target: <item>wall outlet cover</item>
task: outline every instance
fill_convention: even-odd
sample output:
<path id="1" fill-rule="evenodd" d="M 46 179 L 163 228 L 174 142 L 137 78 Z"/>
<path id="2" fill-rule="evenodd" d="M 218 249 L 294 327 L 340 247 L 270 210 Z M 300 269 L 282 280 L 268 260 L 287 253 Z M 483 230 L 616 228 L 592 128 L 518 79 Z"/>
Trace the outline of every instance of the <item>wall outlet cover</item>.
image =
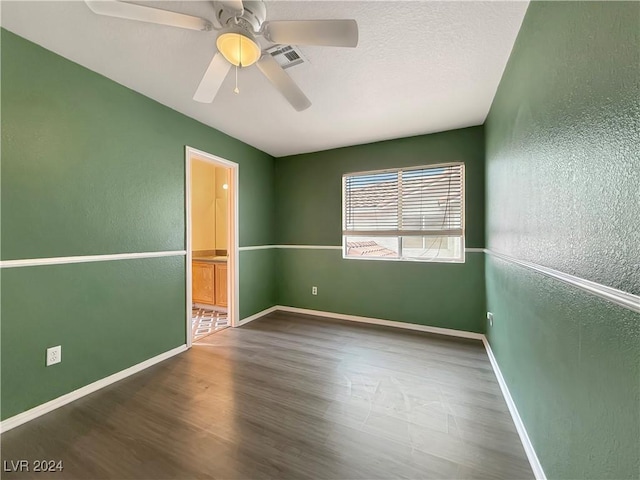
<path id="1" fill-rule="evenodd" d="M 493 313 L 491 312 L 487 312 L 487 319 L 489 322 L 490 326 L 493 326 Z"/>
<path id="2" fill-rule="evenodd" d="M 317 295 L 317 288 L 318 287 L 314 286 L 312 288 L 312 295 Z"/>
<path id="3" fill-rule="evenodd" d="M 46 353 L 46 366 L 50 366 L 61 362 L 61 345 L 53 347 L 47 348 Z"/>

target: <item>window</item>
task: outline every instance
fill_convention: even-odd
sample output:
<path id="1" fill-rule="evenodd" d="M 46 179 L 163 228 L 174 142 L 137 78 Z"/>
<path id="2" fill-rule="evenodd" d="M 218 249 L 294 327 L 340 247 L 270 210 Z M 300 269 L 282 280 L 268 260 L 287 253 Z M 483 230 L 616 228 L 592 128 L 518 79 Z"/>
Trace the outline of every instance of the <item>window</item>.
<path id="1" fill-rule="evenodd" d="M 464 164 L 456 163 L 398 169 L 347 174 L 343 176 L 343 258 L 448 262 L 464 262 Z"/>

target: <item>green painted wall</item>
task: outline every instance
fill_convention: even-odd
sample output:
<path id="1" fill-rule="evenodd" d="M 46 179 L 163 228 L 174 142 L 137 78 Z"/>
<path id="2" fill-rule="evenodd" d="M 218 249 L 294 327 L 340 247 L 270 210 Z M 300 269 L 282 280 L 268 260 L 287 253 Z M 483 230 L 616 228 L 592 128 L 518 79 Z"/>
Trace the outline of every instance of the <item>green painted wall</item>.
<path id="1" fill-rule="evenodd" d="M 639 154 L 640 110 L 640 2 L 575 2 L 531 2 L 487 121 L 487 173 L 488 244 L 493 249 L 587 279 L 640 295 L 640 231 L 637 227 L 640 208 L 640 158 Z"/>
<path id="2" fill-rule="evenodd" d="M 2 366 L 2 417 L 6 418 L 69 392 L 185 343 L 185 296 L 184 287 L 185 257 L 167 257 L 160 258 L 15 268 L 2 270 Z M 46 347 L 62 345 L 62 364 L 44 367 Z"/>
<path id="3" fill-rule="evenodd" d="M 640 230 L 637 225 L 640 208 L 639 104 L 640 94 L 640 2 L 532 2 L 529 7 L 486 123 L 487 241 L 490 249 L 636 294 L 640 293 Z M 488 258 L 486 272 L 488 308 L 495 313 L 494 327 L 487 329 L 489 340 L 548 478 L 638 479 L 640 470 L 640 315 L 521 267 Z"/>
<path id="4" fill-rule="evenodd" d="M 274 243 L 274 158 L 174 111 L 120 85 L 29 42 L 3 29 L 2 34 L 1 260 L 185 249 L 184 148 L 188 145 L 240 163 L 240 246 Z M 2 419 L 185 343 L 184 258 L 169 258 L 2 270 Z M 276 304 L 272 278 L 273 252 L 259 251 L 240 253 L 241 315 L 247 316 Z M 59 344 L 63 345 L 63 364 L 44 368 L 45 347 Z"/>
<path id="5" fill-rule="evenodd" d="M 482 253 L 469 253 L 464 264 L 369 261 L 343 260 L 341 250 L 328 250 L 282 249 L 277 251 L 278 259 L 278 304 L 289 306 L 399 321 L 481 333 L 484 299 L 484 261 Z M 318 296 L 311 295 L 311 285 L 318 286 Z"/>
<path id="6" fill-rule="evenodd" d="M 249 250 L 240 252 L 239 272 L 240 276 L 240 318 L 243 319 L 257 313 L 269 308 L 277 304 L 276 291 L 276 284 L 274 280 L 276 264 L 275 265 L 276 251 L 272 249 L 262 249 L 260 250 Z"/>
<path id="7" fill-rule="evenodd" d="M 273 243 L 273 158 L 264 153 L 29 42 L 2 29 L 2 260 L 29 258 L 184 249 L 184 147 L 189 145 L 240 164 L 240 246 Z"/>
<path id="8" fill-rule="evenodd" d="M 428 135 L 411 137 L 281 158 L 276 158 L 276 204 L 277 244 L 312 245 L 342 245 L 342 220 L 341 216 L 342 200 L 342 175 L 345 173 L 399 167 L 416 166 L 461 161 L 465 162 L 466 178 L 466 247 L 484 247 L 484 139 L 483 126 Z"/>
<path id="9" fill-rule="evenodd" d="M 452 264 L 343 260 L 339 250 L 280 249 L 276 252 L 278 279 L 277 304 L 479 332 L 484 329 L 484 267 L 481 253 L 467 253 L 466 264 Z M 482 126 L 460 130 L 382 142 L 276 159 L 276 215 L 278 244 L 341 246 L 341 189 L 342 175 L 349 172 L 463 161 L 466 166 L 466 247 L 484 248 L 484 135 Z M 318 296 L 311 296 L 311 288 L 318 285 Z"/>

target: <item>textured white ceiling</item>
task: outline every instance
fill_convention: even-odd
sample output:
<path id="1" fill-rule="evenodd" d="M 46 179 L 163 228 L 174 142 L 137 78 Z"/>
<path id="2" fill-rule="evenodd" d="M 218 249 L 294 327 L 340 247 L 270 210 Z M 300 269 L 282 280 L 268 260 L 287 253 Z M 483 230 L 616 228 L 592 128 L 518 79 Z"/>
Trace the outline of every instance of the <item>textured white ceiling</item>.
<path id="1" fill-rule="evenodd" d="M 229 75 L 213 104 L 198 104 L 192 97 L 215 51 L 216 32 L 198 32 L 94 15 L 82 1 L 63 2 L 53 1 L 38 2 L 2 1 L 1 25 L 15 33 L 155 100 L 275 156 L 281 156 L 478 125 L 484 122 L 528 5 L 525 1 L 469 2 L 399 1 L 325 1 L 267 2 L 268 20 L 296 19 L 355 18 L 359 23 L 360 39 L 358 48 L 300 47 L 310 63 L 286 70 L 314 104 L 307 111 L 295 112 L 254 66 L 239 71 L 240 96 L 233 93 L 233 74 Z M 167 1 L 140 3 L 213 19 L 213 9 L 210 2 Z"/>

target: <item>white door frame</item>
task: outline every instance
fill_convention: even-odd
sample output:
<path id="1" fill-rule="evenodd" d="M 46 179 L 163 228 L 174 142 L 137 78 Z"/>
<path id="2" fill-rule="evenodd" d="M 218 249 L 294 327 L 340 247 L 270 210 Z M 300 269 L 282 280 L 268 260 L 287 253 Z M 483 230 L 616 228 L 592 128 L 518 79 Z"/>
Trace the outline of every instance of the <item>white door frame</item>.
<path id="1" fill-rule="evenodd" d="M 191 229 L 192 225 L 191 212 L 191 162 L 193 158 L 230 169 L 228 232 L 227 246 L 228 256 L 228 314 L 229 322 L 232 327 L 238 326 L 239 320 L 239 271 L 238 267 L 239 251 L 238 241 L 239 237 L 238 204 L 239 168 L 238 164 L 208 153 L 186 146 L 185 151 L 185 190 L 186 224 L 186 329 L 187 345 L 189 349 L 192 345 L 192 266 Z"/>

